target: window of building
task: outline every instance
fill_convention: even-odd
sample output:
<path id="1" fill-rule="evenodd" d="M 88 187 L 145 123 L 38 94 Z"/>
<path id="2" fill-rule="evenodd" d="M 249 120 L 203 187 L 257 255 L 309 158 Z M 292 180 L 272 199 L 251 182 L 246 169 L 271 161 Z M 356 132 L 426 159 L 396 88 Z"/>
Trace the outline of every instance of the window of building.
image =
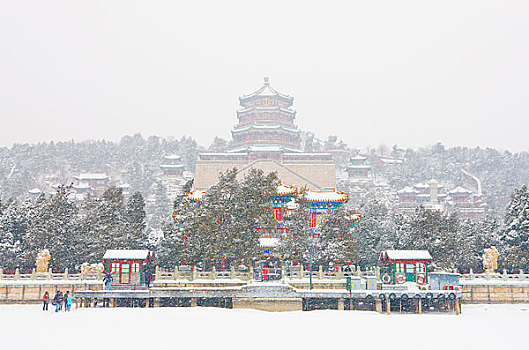
<path id="1" fill-rule="evenodd" d="M 132 273 L 139 273 L 140 271 L 140 264 L 138 263 L 132 263 L 131 266 Z"/>
<path id="2" fill-rule="evenodd" d="M 111 266 L 111 273 L 119 273 L 120 265 L 119 263 L 112 263 Z"/>
<path id="3" fill-rule="evenodd" d="M 405 264 L 403 263 L 396 263 L 396 272 L 399 273 L 404 273 L 405 271 Z"/>

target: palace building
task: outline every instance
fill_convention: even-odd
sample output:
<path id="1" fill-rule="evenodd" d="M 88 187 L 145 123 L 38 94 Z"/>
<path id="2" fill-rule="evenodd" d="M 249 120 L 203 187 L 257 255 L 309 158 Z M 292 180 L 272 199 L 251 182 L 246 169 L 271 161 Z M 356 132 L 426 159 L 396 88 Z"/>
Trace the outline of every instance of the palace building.
<path id="1" fill-rule="evenodd" d="M 219 153 L 208 152 L 199 154 L 195 170 L 195 188 L 208 188 L 217 182 L 219 173 L 236 167 L 239 171 L 238 177 L 242 178 L 251 168 L 257 168 L 267 172 L 276 172 L 283 183 L 301 188 L 306 187 L 312 190 L 321 190 L 327 188 L 334 188 L 336 184 L 336 169 L 331 154 L 322 152 L 312 153 L 303 152 L 301 148 L 301 132 L 294 123 L 296 112 L 293 108 L 293 97 L 281 93 L 272 88 L 267 77 L 265 78 L 263 86 L 255 92 L 239 98 L 240 108 L 237 112 L 238 123 L 232 130 L 232 139 L 231 147 L 227 152 Z"/>

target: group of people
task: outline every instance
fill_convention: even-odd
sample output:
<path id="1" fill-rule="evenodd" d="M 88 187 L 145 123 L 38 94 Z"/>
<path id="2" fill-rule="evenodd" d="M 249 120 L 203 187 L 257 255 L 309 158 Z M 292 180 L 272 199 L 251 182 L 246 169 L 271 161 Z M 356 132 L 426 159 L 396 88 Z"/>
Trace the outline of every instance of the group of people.
<path id="1" fill-rule="evenodd" d="M 64 295 L 61 291 L 57 291 L 53 299 L 51 304 L 55 306 L 55 312 L 58 312 L 64 309 L 64 311 L 71 311 L 71 306 L 75 297 L 71 295 L 68 290 Z M 48 291 L 45 291 L 43 298 L 43 311 L 48 310 L 48 306 L 50 301 L 50 297 Z"/>

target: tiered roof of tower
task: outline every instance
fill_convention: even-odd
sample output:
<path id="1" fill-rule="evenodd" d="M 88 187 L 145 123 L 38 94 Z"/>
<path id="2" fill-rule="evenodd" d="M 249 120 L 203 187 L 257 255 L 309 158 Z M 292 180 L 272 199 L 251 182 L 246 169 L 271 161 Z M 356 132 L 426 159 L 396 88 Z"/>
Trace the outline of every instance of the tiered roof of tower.
<path id="1" fill-rule="evenodd" d="M 296 111 L 292 108 L 293 98 L 287 95 L 280 93 L 271 87 L 268 78 L 265 78 L 263 87 L 251 94 L 243 96 L 239 98 L 241 109 L 237 111 L 238 123 L 232 131 L 233 143 L 233 151 L 249 150 L 253 152 L 279 152 L 284 150 L 291 151 L 300 151 L 301 134 L 294 122 Z"/>
<path id="2" fill-rule="evenodd" d="M 294 123 L 296 112 L 292 107 L 294 98 L 279 92 L 270 86 L 269 78 L 265 78 L 263 86 L 255 92 L 239 98 L 240 108 L 237 112 L 238 124 L 231 130 L 233 141 L 230 151 L 223 153 L 201 153 L 199 156 L 201 160 L 216 160 L 220 159 L 241 160 L 272 159 L 280 162 L 285 159 L 300 160 L 309 159 L 314 160 L 315 155 L 319 160 L 331 160 L 331 155 L 326 153 L 311 154 L 301 152 L 301 132 Z"/>

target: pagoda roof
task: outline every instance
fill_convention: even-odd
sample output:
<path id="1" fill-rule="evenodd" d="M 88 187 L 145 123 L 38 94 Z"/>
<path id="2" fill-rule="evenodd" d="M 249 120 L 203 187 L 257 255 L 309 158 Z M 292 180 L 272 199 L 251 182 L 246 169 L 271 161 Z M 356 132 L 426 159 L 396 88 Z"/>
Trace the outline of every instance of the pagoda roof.
<path id="1" fill-rule="evenodd" d="M 295 110 L 291 108 L 285 108 L 278 106 L 250 106 L 237 110 L 236 113 L 238 114 L 245 113 L 253 110 L 260 111 L 275 111 L 279 110 L 290 114 L 296 114 L 296 110 Z"/>
<path id="2" fill-rule="evenodd" d="M 195 189 L 194 191 L 186 193 L 186 198 L 193 201 L 200 201 L 205 196 L 206 192 L 205 190 L 201 189 Z"/>
<path id="3" fill-rule="evenodd" d="M 277 247 L 279 243 L 279 239 L 278 238 L 274 238 L 263 237 L 259 238 L 259 244 L 261 248 L 273 248 Z"/>
<path id="4" fill-rule="evenodd" d="M 185 166 L 182 164 L 161 164 L 160 166 L 161 168 L 176 169 L 182 168 Z"/>
<path id="5" fill-rule="evenodd" d="M 82 173 L 78 176 L 74 176 L 75 179 L 84 180 L 86 179 L 91 180 L 109 180 L 109 178 L 106 173 Z"/>
<path id="6" fill-rule="evenodd" d="M 371 166 L 366 164 L 360 164 L 358 165 L 349 165 L 348 168 L 349 169 L 368 170 L 372 169 L 371 168 Z"/>
<path id="7" fill-rule="evenodd" d="M 248 125 L 241 126 L 235 127 L 232 131 L 232 133 L 235 133 L 245 131 L 252 129 L 265 130 L 273 130 L 282 129 L 286 131 L 298 133 L 300 131 L 295 127 L 278 124 L 250 124 Z"/>
<path id="8" fill-rule="evenodd" d="M 305 192 L 305 200 L 309 202 L 344 202 L 349 200 L 349 197 L 347 193 L 333 189 L 334 190 L 312 191 L 310 190 Z"/>
<path id="9" fill-rule="evenodd" d="M 419 191 L 412 188 L 408 186 L 407 186 L 403 188 L 402 189 L 397 191 L 398 194 L 409 193 L 415 193 L 415 194 L 419 193 Z"/>
<path id="10" fill-rule="evenodd" d="M 473 192 L 460 186 L 457 186 L 456 188 L 450 191 L 449 190 L 449 194 L 464 193 L 471 193 Z"/>
<path id="11" fill-rule="evenodd" d="M 277 187 L 276 192 L 277 195 L 287 195 L 294 194 L 297 192 L 297 188 L 293 186 L 282 184 Z"/>
<path id="12" fill-rule="evenodd" d="M 363 156 L 359 155 L 356 155 L 352 157 L 351 156 L 350 160 L 366 160 L 367 158 Z"/>
<path id="13" fill-rule="evenodd" d="M 272 88 L 269 83 L 269 80 L 266 76 L 264 79 L 264 83 L 262 87 L 256 91 L 250 94 L 241 96 L 239 99 L 241 103 L 242 103 L 254 97 L 268 97 L 266 96 L 274 97 L 278 97 L 283 99 L 291 103 L 293 102 L 293 97 L 283 94 Z"/>
<path id="14" fill-rule="evenodd" d="M 172 154 L 164 156 L 164 159 L 171 160 L 181 160 L 181 156 L 175 154 Z"/>

